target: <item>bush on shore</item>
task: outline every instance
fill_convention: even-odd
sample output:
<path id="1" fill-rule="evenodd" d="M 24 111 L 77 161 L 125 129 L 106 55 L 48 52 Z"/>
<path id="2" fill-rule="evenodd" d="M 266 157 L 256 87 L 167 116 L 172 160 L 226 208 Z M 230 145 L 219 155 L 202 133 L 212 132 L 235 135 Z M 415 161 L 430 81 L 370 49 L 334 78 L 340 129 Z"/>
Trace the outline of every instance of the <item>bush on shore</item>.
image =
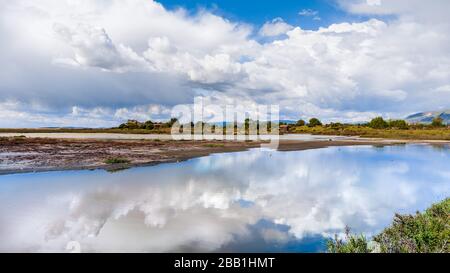
<path id="1" fill-rule="evenodd" d="M 382 117 L 377 117 L 373 119 L 368 123 L 368 127 L 375 129 L 385 129 L 389 127 L 388 121 L 387 123 Z"/>
<path id="2" fill-rule="evenodd" d="M 104 163 L 112 165 L 117 164 L 126 164 L 130 163 L 130 160 L 129 160 L 125 158 L 113 157 L 114 158 L 109 158 L 104 161 Z"/>
<path id="3" fill-rule="evenodd" d="M 345 240 L 339 239 L 337 235 L 335 235 L 335 239 L 327 241 L 327 248 L 329 253 L 371 253 L 367 239 L 364 235 L 352 235 L 350 232 L 350 228 L 346 227 L 345 232 Z"/>
<path id="4" fill-rule="evenodd" d="M 166 122 L 154 122 L 150 120 L 144 122 L 140 122 L 136 120 L 129 120 L 125 123 L 119 125 L 117 128 L 123 130 L 136 130 L 140 129 L 143 130 L 147 130 L 164 129 L 171 128 L 173 124 L 174 124 L 179 121 L 173 117 L 172 119 Z"/>
<path id="5" fill-rule="evenodd" d="M 391 120 L 388 122 L 388 126 L 389 128 L 405 130 L 408 129 L 408 125 L 405 120 Z"/>
<path id="6" fill-rule="evenodd" d="M 316 118 L 311 118 L 309 121 L 309 122 L 308 126 L 311 127 L 322 126 L 322 122 L 318 119 Z"/>
<path id="7" fill-rule="evenodd" d="M 450 253 L 450 197 L 445 200 L 434 205 L 423 213 L 416 212 L 416 215 L 396 215 L 392 225 L 373 238 L 372 243 L 363 235 L 356 236 L 350 234 L 350 230 L 346 228 L 346 236 L 345 240 L 338 239 L 337 236 L 333 239 L 327 242 L 328 253 L 367 253 L 371 252 L 392 253 Z"/>
<path id="8" fill-rule="evenodd" d="M 431 126 L 436 127 L 443 127 L 445 126 L 444 123 L 443 119 L 439 117 L 437 117 L 433 119 L 431 125 Z"/>
<path id="9" fill-rule="evenodd" d="M 296 122 L 296 126 L 305 126 L 306 124 L 307 123 L 303 120 L 301 119 Z"/>

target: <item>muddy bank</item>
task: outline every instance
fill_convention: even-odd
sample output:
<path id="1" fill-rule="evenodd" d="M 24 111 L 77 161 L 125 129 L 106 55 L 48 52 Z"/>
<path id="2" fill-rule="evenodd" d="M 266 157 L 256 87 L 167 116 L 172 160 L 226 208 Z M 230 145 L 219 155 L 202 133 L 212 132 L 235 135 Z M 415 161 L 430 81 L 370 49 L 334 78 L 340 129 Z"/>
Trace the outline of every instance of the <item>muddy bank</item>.
<path id="1" fill-rule="evenodd" d="M 260 147 L 261 142 L 206 141 L 143 140 L 107 140 L 85 139 L 60 139 L 13 137 L 1 137 L 0 142 L 0 174 L 60 170 L 103 169 L 114 171 L 115 170 L 137 166 L 155 165 L 161 163 L 175 162 L 208 155 L 214 153 L 235 152 Z M 403 143 L 398 141 L 372 140 L 295 141 L 281 141 L 278 150 L 283 151 L 292 151 L 321 148 L 333 146 L 372 145 L 389 145 Z"/>
<path id="2" fill-rule="evenodd" d="M 183 141 L 161 140 L 109 140 L 75 139 L 28 138 L 18 137 L 7 138 L 2 137 L 0 141 L 0 174 L 41 171 L 60 170 L 99 169 L 114 170 L 136 166 L 180 161 L 195 157 L 205 156 L 213 153 L 241 151 L 246 149 L 260 147 L 258 142 L 232 142 L 210 141 Z"/>

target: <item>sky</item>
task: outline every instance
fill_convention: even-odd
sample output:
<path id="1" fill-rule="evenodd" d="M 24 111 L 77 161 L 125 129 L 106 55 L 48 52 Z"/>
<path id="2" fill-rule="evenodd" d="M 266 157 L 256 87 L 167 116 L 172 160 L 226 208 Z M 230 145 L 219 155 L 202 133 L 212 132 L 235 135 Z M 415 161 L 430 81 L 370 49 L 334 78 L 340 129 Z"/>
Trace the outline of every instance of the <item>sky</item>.
<path id="1" fill-rule="evenodd" d="M 149 120 L 168 120 L 175 105 L 191 105 L 199 94 L 209 104 L 280 105 L 280 119 L 305 119 L 317 117 L 325 121 L 363 122 L 380 115 L 386 118 L 402 118 L 415 112 L 450 109 L 450 19 L 447 15 L 450 5 L 448 0 L 375 0 L 249 1 L 227 0 L 206 1 L 148 0 L 0 0 L 0 127 L 51 127 L 55 126 L 100 127 L 114 126 L 128 119 Z"/>

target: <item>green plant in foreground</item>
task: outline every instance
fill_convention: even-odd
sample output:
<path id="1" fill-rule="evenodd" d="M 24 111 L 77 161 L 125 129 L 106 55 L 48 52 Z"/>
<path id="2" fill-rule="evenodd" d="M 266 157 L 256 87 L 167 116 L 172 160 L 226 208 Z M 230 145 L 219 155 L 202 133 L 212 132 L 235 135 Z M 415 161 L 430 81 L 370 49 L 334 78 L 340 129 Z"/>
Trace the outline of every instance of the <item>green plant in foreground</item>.
<path id="1" fill-rule="evenodd" d="M 381 251 L 387 253 L 450 253 L 450 197 L 444 201 L 434 205 L 423 213 L 416 213 L 416 215 L 396 215 L 393 224 L 380 234 L 374 237 L 374 241 L 380 244 Z"/>
<path id="2" fill-rule="evenodd" d="M 345 241 L 337 238 L 337 236 L 333 239 L 327 242 L 328 253 L 362 253 L 375 252 L 369 245 L 373 242 L 376 246 L 376 252 L 388 253 L 450 253 L 450 197 L 445 200 L 434 205 L 423 213 L 417 213 L 414 215 L 396 215 L 394 219 L 393 224 L 378 235 L 374 237 L 371 243 L 363 236 L 355 236 L 350 234 L 350 230 L 346 228 L 346 236 Z"/>
<path id="3" fill-rule="evenodd" d="M 109 158 L 104 161 L 107 164 L 127 164 L 131 162 L 127 159 L 123 158 Z"/>
<path id="4" fill-rule="evenodd" d="M 339 239 L 337 235 L 335 235 L 335 238 L 327 241 L 328 252 L 333 253 L 369 253 L 371 252 L 368 246 L 369 244 L 366 237 L 363 235 L 356 236 L 350 234 L 350 228 L 346 227 L 345 232 L 345 240 Z"/>

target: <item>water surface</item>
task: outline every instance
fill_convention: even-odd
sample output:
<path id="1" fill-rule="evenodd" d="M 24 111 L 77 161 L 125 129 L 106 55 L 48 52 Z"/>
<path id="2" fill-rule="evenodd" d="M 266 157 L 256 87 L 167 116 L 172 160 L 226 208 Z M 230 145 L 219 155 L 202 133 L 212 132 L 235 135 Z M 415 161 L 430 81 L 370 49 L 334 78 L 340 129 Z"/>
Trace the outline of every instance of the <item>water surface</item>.
<path id="1" fill-rule="evenodd" d="M 0 176 L 0 251 L 51 251 L 64 252 L 68 242 L 77 241 L 85 252 L 171 252 L 178 251 L 199 252 L 247 252 L 316 252 L 325 250 L 325 239 L 337 233 L 341 234 L 346 224 L 355 232 L 372 236 L 391 223 L 394 213 L 415 213 L 450 195 L 450 148 L 424 145 L 407 145 L 384 147 L 336 147 L 294 152 L 281 152 L 259 149 L 236 153 L 218 154 L 178 163 L 136 168 L 114 173 L 103 171 L 73 171 L 6 175 Z"/>

